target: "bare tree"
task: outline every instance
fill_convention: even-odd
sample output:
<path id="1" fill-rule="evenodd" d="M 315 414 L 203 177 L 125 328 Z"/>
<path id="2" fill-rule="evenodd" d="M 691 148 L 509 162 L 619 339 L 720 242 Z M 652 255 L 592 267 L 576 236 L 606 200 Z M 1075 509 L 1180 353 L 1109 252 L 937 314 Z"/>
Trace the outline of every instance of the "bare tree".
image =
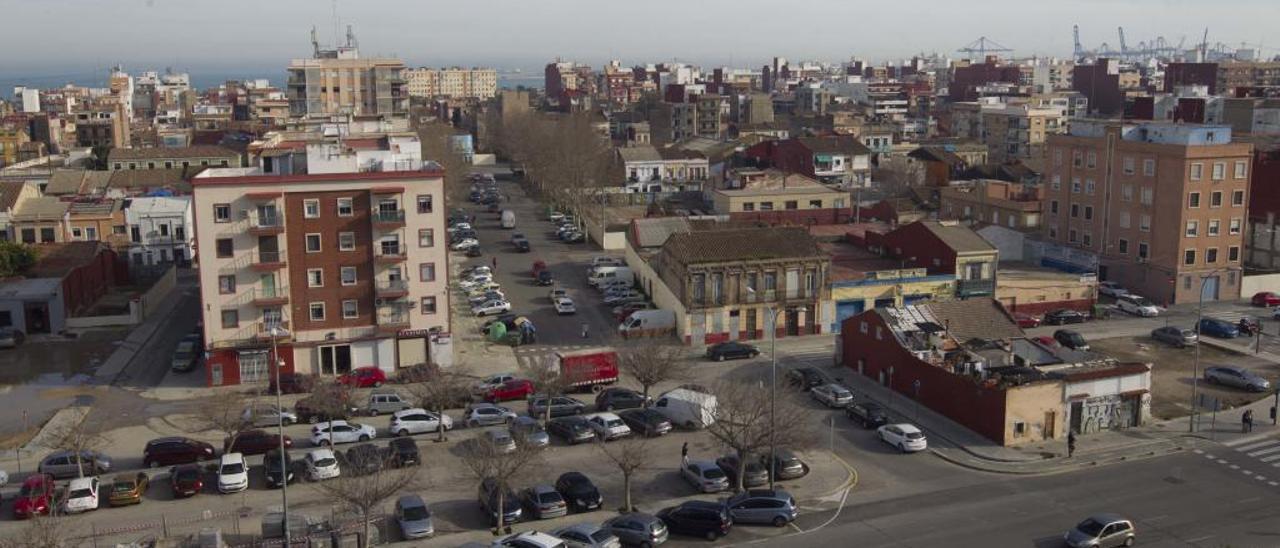
<path id="1" fill-rule="evenodd" d="M 446 123 L 438 121 L 417 123 L 416 129 L 421 145 L 422 160 L 436 161 L 445 170 L 444 183 L 446 199 L 450 204 L 465 203 L 469 192 L 466 175 L 470 167 L 463 156 L 452 144 L 451 139 L 459 133 Z"/>
<path id="2" fill-rule="evenodd" d="M 230 447 L 242 432 L 252 427 L 252 421 L 246 419 L 245 412 L 250 401 L 246 394 L 234 391 L 230 391 L 207 398 L 196 407 L 195 414 L 195 431 L 215 430 L 224 436 L 225 447 Z"/>
<path id="3" fill-rule="evenodd" d="M 44 516 L 36 514 L 32 516 L 28 524 L 19 531 L 13 532 L 0 539 L 0 548 L 59 548 L 71 544 L 65 534 L 66 528 L 50 516 Z"/>
<path id="4" fill-rule="evenodd" d="M 519 443 L 514 451 L 504 451 L 489 441 L 487 437 L 481 436 L 459 446 L 463 462 L 477 479 L 483 482 L 487 479 L 493 480 L 498 491 L 496 503 L 497 515 L 495 519 L 494 535 L 500 534 L 504 528 L 509 532 L 510 528 L 503 518 L 506 492 L 510 487 L 511 479 L 540 460 L 542 452 Z"/>
<path id="5" fill-rule="evenodd" d="M 409 387 L 410 392 L 422 408 L 435 412 L 438 416 L 437 441 L 442 442 L 446 440 L 444 422 L 445 410 L 451 408 L 465 406 L 470 398 L 470 384 L 473 377 L 467 373 L 466 369 L 456 366 L 447 371 L 437 371 L 423 382 L 414 384 Z"/>
<path id="6" fill-rule="evenodd" d="M 637 510 L 632 503 L 632 479 L 635 473 L 651 461 L 652 453 L 648 437 L 636 435 L 613 442 L 607 442 L 602 439 L 597 439 L 596 446 L 605 457 L 616 466 L 622 476 L 624 493 L 623 505 L 618 511 L 622 513 L 633 512 Z"/>
<path id="7" fill-rule="evenodd" d="M 551 407 L 552 398 L 563 394 L 572 388 L 573 380 L 561 374 L 558 361 L 553 354 L 520 366 L 521 374 L 533 383 L 534 387 L 538 394 L 546 398 L 546 404 L 543 413 L 543 424 L 548 424 L 551 418 Z"/>
<path id="8" fill-rule="evenodd" d="M 771 442 L 780 447 L 803 447 L 812 443 L 812 431 L 809 426 L 810 414 L 787 397 L 776 400 L 776 415 L 770 420 L 770 389 L 762 384 L 747 382 L 721 382 L 711 389 L 717 398 L 714 422 L 707 427 L 707 431 L 723 446 L 736 454 L 739 464 L 735 490 L 743 490 L 744 471 L 751 457 L 769 449 Z M 777 425 L 771 434 L 771 424 Z"/>
<path id="9" fill-rule="evenodd" d="M 51 448 L 70 452 L 76 456 L 78 477 L 85 477 L 85 464 L 94 465 L 92 457 L 88 459 L 80 458 L 87 453 L 96 451 L 106 445 L 107 440 L 102 434 L 102 429 L 89 423 L 88 416 L 90 407 L 78 406 L 73 408 L 77 413 L 77 417 L 69 422 L 62 422 L 49 429 L 47 445 Z"/>
<path id="10" fill-rule="evenodd" d="M 317 383 L 313 388 L 311 394 L 305 399 L 306 405 L 314 412 L 313 416 L 319 415 L 324 418 L 328 427 L 332 427 L 332 420 L 348 417 L 354 408 L 353 401 L 353 391 L 347 386 L 334 381 L 326 383 Z"/>
<path id="11" fill-rule="evenodd" d="M 379 463 L 376 470 L 368 474 L 358 475 L 345 472 L 341 476 L 313 484 L 313 488 L 329 500 L 337 502 L 358 514 L 363 529 L 362 546 L 370 546 L 370 530 L 374 512 L 390 498 L 396 494 L 417 484 L 417 468 L 393 468 L 391 458 L 384 458 L 383 462 Z"/>
<path id="12" fill-rule="evenodd" d="M 661 383 L 682 380 L 687 377 L 687 365 L 683 362 L 684 348 L 677 346 L 633 343 L 622 347 L 619 358 L 620 370 L 634 378 L 642 387 L 642 392 L 647 402 L 652 387 Z"/>

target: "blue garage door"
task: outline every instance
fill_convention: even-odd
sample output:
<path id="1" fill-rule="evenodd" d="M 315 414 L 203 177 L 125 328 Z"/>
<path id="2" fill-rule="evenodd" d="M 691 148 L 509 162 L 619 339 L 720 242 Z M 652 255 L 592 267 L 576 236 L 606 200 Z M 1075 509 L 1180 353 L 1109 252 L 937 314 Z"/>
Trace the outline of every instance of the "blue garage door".
<path id="1" fill-rule="evenodd" d="M 840 333 L 840 327 L 844 320 L 860 313 L 864 310 L 865 304 L 861 299 L 856 301 L 845 301 L 836 303 L 836 320 L 831 330 L 834 333 Z"/>

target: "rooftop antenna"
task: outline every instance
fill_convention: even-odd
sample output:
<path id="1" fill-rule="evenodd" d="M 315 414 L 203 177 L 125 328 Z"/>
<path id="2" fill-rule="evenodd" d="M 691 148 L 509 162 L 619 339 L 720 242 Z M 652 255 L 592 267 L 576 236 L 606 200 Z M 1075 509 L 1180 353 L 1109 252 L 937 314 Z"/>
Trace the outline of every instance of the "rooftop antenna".
<path id="1" fill-rule="evenodd" d="M 331 4 L 334 45 L 336 50 L 337 43 L 339 39 L 339 22 L 337 13 L 338 7 L 338 0 L 332 0 Z"/>
<path id="2" fill-rule="evenodd" d="M 347 48 L 358 49 L 358 41 L 357 41 L 352 28 L 352 25 L 347 25 L 347 34 L 346 32 Z"/>
<path id="3" fill-rule="evenodd" d="M 320 55 L 320 48 L 317 36 L 317 31 L 315 26 L 313 25 L 310 35 L 313 48 L 313 57 L 318 58 Z"/>

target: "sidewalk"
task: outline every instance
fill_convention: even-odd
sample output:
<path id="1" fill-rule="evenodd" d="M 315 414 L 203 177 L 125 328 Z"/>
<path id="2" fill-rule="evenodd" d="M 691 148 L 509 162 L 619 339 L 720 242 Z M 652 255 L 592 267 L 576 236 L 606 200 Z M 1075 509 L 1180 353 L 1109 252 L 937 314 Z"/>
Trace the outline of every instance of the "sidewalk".
<path id="1" fill-rule="evenodd" d="M 163 300 L 159 308 L 162 312 L 153 315 L 134 328 L 111 355 L 95 372 L 92 384 L 105 385 L 117 384 L 125 376 L 135 357 L 151 340 L 158 331 L 167 324 L 179 308 L 178 304 L 184 293 L 190 286 L 178 282 Z"/>

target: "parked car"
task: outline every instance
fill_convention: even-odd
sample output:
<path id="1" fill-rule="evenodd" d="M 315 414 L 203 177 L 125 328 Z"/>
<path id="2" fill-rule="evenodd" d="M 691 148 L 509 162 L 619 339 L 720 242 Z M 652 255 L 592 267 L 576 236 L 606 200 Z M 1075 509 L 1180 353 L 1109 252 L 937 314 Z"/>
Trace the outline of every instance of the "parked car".
<path id="1" fill-rule="evenodd" d="M 745 468 L 743 480 L 743 487 L 749 488 L 767 484 L 769 479 L 768 472 L 764 465 L 757 462 L 748 462 Z M 738 474 L 741 467 L 736 454 L 728 454 L 716 459 L 715 464 L 727 475 L 730 486 L 736 486 Z"/>
<path id="2" fill-rule="evenodd" d="M 726 490 L 730 488 L 728 477 L 714 462 L 705 460 L 689 460 L 681 469 L 682 477 L 700 492 L 712 493 Z"/>
<path id="3" fill-rule="evenodd" d="M 470 427 L 504 424 L 516 418 L 516 414 L 505 407 L 499 406 L 489 403 L 478 403 L 469 405 L 466 411 L 464 423 Z"/>
<path id="4" fill-rule="evenodd" d="M 532 382 L 526 379 L 512 379 L 490 389 L 483 397 L 484 400 L 492 403 L 510 400 L 519 400 L 524 399 L 534 393 L 534 386 Z"/>
<path id="5" fill-rule="evenodd" d="M 48 474 L 56 479 L 81 476 L 102 475 L 109 473 L 112 468 L 112 460 L 107 456 L 97 451 L 87 450 L 78 453 L 64 450 L 52 453 L 45 457 L 37 467 L 37 473 Z"/>
<path id="6" fill-rule="evenodd" d="M 624 545 L 651 548 L 666 542 L 669 534 L 666 524 L 661 519 L 649 514 L 637 512 L 632 512 L 613 517 L 603 522 L 601 528 L 617 537 Z"/>
<path id="7" fill-rule="evenodd" d="M 886 424 L 888 419 L 887 413 L 883 407 L 878 404 L 871 402 L 854 402 L 845 407 L 846 415 L 852 420 L 860 424 L 867 429 L 877 428 Z"/>
<path id="8" fill-rule="evenodd" d="M 315 382 L 315 377 L 311 375 L 281 372 L 279 375 L 279 385 L 276 384 L 276 380 L 272 378 L 269 383 L 268 394 L 274 395 L 279 391 L 283 394 L 296 394 L 309 393 L 313 389 Z"/>
<path id="9" fill-rule="evenodd" d="M 151 440 L 144 446 L 143 459 L 143 466 L 152 468 L 164 465 L 170 465 L 190 463 L 214 458 L 215 452 L 214 447 L 208 443 L 184 437 L 164 437 Z"/>
<path id="10" fill-rule="evenodd" d="M 1051 348 L 1055 348 L 1060 346 L 1056 340 L 1051 336 L 1043 335 L 1041 336 L 1032 337 L 1031 339 L 1047 347 Z"/>
<path id="11" fill-rule="evenodd" d="M 644 295 L 635 290 L 628 290 L 606 295 L 603 300 L 604 305 L 614 306 L 629 302 L 642 302 L 648 299 Z"/>
<path id="12" fill-rule="evenodd" d="M 776 480 L 788 480 L 797 479 L 808 474 L 809 468 L 792 450 L 784 448 L 779 448 L 774 453 L 770 467 L 770 456 L 767 451 L 759 457 L 759 461 L 768 468 Z"/>
<path id="13" fill-rule="evenodd" d="M 375 416 L 379 414 L 394 413 L 412 407 L 410 403 L 397 392 L 393 390 L 374 390 L 370 395 L 365 409 L 367 414 L 371 416 Z"/>
<path id="14" fill-rule="evenodd" d="M 550 413 L 551 417 L 557 417 L 580 414 L 586 409 L 586 404 L 574 398 L 566 396 L 555 396 L 550 399 Z M 546 396 L 539 395 L 529 398 L 527 406 L 527 413 L 533 417 L 543 417 L 547 411 L 548 401 Z"/>
<path id="15" fill-rule="evenodd" d="M 394 507 L 394 517 L 403 537 L 410 540 L 430 537 L 435 533 L 431 513 L 423 499 L 417 495 L 405 495 L 398 498 Z"/>
<path id="16" fill-rule="evenodd" d="M 299 470 L 300 465 L 290 457 L 287 451 L 283 452 L 278 449 L 274 449 L 265 454 L 263 461 L 264 476 L 266 487 L 275 488 L 294 482 Z"/>
<path id="17" fill-rule="evenodd" d="M 25 334 L 19 329 L 12 327 L 2 327 L 0 330 L 0 348 L 15 348 L 23 343 L 25 339 Z"/>
<path id="18" fill-rule="evenodd" d="M 642 302 L 632 302 L 617 306 L 612 309 L 612 313 L 615 321 L 622 322 L 635 312 L 643 310 L 653 310 L 657 308 L 653 303 L 646 301 Z"/>
<path id="19" fill-rule="evenodd" d="M 1247 390 L 1253 392 L 1264 392 L 1269 390 L 1271 385 L 1269 381 L 1253 372 L 1242 368 L 1231 366 L 1210 366 L 1203 371 L 1204 380 L 1209 383 Z"/>
<path id="20" fill-rule="evenodd" d="M 190 341 L 181 341 L 176 348 L 171 360 L 171 371 L 182 373 L 193 371 L 197 367 L 201 349 L 197 348 L 196 344 Z"/>
<path id="21" fill-rule="evenodd" d="M 349 475 L 360 476 L 374 474 L 384 469 L 387 464 L 387 454 L 381 448 L 370 443 L 362 443 L 347 450 L 341 459 L 343 468 Z"/>
<path id="22" fill-rule="evenodd" d="M 493 448 L 500 454 L 508 454 L 516 451 L 518 447 L 510 431 L 502 429 L 490 429 L 485 431 L 482 435 L 474 440 L 477 443 L 483 443 Z"/>
<path id="23" fill-rule="evenodd" d="M 550 270 L 545 270 L 545 269 L 538 272 L 535 276 L 535 283 L 540 286 L 550 286 L 555 284 L 554 276 Z"/>
<path id="24" fill-rule="evenodd" d="M 583 512 L 600 509 L 604 503 L 601 493 L 587 475 L 574 471 L 561 474 L 555 484 L 555 488 L 564 498 L 569 508 L 576 512 Z"/>
<path id="25" fill-rule="evenodd" d="M 748 344 L 732 341 L 711 345 L 706 352 L 707 358 L 716 361 L 723 361 L 727 359 L 746 359 L 758 357 L 760 352 L 756 347 Z"/>
<path id="26" fill-rule="evenodd" d="M 665 435 L 673 429 L 673 425 L 667 417 L 654 409 L 643 408 L 629 409 L 618 412 L 618 415 L 631 430 L 645 436 L 651 437 Z"/>
<path id="27" fill-rule="evenodd" d="M 202 468 L 198 465 L 194 464 L 185 464 L 173 467 L 169 471 L 170 485 L 174 498 L 184 498 L 196 495 L 203 489 L 204 484 L 203 482 L 204 476 Z"/>
<path id="28" fill-rule="evenodd" d="M 376 437 L 376 429 L 372 426 L 340 420 L 316 424 L 311 431 L 311 443 L 315 446 L 360 442 L 364 442 Z"/>
<path id="29" fill-rule="evenodd" d="M 1038 327 L 1041 323 L 1041 318 L 1032 315 L 1021 313 L 1014 313 L 1014 318 L 1019 328 L 1028 329 Z"/>
<path id="30" fill-rule="evenodd" d="M 271 404 L 253 404 L 246 408 L 242 414 L 242 419 L 246 422 L 255 426 L 261 427 L 266 426 L 277 426 L 282 419 L 285 426 L 298 423 L 298 418 L 296 414 L 290 411 L 281 409 Z"/>
<path id="31" fill-rule="evenodd" d="M 387 451 L 385 457 L 388 463 L 396 467 L 403 467 L 411 465 L 420 466 L 422 463 L 421 454 L 416 442 L 413 438 L 395 438 L 390 441 L 387 447 Z"/>
<path id="32" fill-rule="evenodd" d="M 1128 290 L 1115 282 L 1108 281 L 1098 282 L 1098 292 L 1102 295 L 1109 296 L 1115 298 L 1129 294 Z"/>
<path id="33" fill-rule="evenodd" d="M 342 384 L 355 388 L 380 387 L 386 382 L 386 377 L 384 372 L 380 368 L 369 366 L 367 367 L 360 367 L 338 377 L 337 381 Z"/>
<path id="34" fill-rule="evenodd" d="M 837 384 L 830 383 L 811 388 L 810 394 L 812 398 L 828 407 L 835 408 L 843 407 L 849 404 L 853 401 L 853 394 L 847 389 Z"/>
<path id="35" fill-rule="evenodd" d="M 562 540 L 568 548 L 621 548 L 621 542 L 619 538 L 599 525 L 587 521 L 553 530 L 550 534 Z"/>
<path id="36" fill-rule="evenodd" d="M 1088 351 L 1091 347 L 1079 332 L 1072 330 L 1060 329 L 1053 332 L 1053 338 L 1057 343 L 1066 348 L 1083 351 Z"/>
<path id="37" fill-rule="evenodd" d="M 1198 325 L 1200 334 L 1212 336 L 1212 337 L 1229 339 L 1238 337 L 1240 334 L 1238 326 L 1231 322 L 1215 318 L 1202 318 Z"/>
<path id="38" fill-rule="evenodd" d="M 788 371 L 786 376 L 792 386 L 800 387 L 804 391 L 808 391 L 814 387 L 824 384 L 826 380 L 817 369 L 810 367 L 800 367 Z"/>
<path id="39" fill-rule="evenodd" d="M 509 429 L 511 436 L 519 444 L 526 447 L 539 448 L 546 447 L 550 444 L 550 439 L 547 432 L 543 427 L 539 420 L 529 416 L 521 416 L 513 420 L 510 425 Z"/>
<path id="40" fill-rule="evenodd" d="M 64 513 L 69 514 L 81 513 L 98 509 L 100 502 L 99 496 L 100 492 L 100 480 L 96 477 L 79 477 L 71 480 L 66 489 L 66 493 L 62 505 Z"/>
<path id="41" fill-rule="evenodd" d="M 548 433 L 563 439 L 566 443 L 575 444 L 593 441 L 595 438 L 595 432 L 584 417 L 580 416 L 568 416 L 552 419 L 548 425 Z"/>
<path id="42" fill-rule="evenodd" d="M 576 307 L 574 301 L 568 297 L 561 297 L 554 302 L 554 307 L 558 315 L 572 315 L 576 314 Z"/>
<path id="43" fill-rule="evenodd" d="M 890 424 L 882 426 L 877 429 L 877 435 L 884 442 L 896 448 L 903 453 L 923 451 L 927 448 L 927 441 L 925 436 L 915 425 L 901 423 L 899 424 Z"/>
<path id="44" fill-rule="evenodd" d="M 548 519 L 567 515 L 568 511 L 565 499 L 552 485 L 537 485 L 524 489 L 521 493 L 521 501 L 523 505 L 529 512 L 530 517 L 537 519 Z"/>
<path id="45" fill-rule="evenodd" d="M 441 420 L 436 413 L 419 408 L 410 408 L 394 412 L 390 419 L 388 430 L 392 435 L 401 436 L 424 433 L 437 432 L 441 425 Z M 446 431 L 452 429 L 454 421 L 446 414 L 443 418 L 443 426 Z"/>
<path id="46" fill-rule="evenodd" d="M 609 441 L 631 435 L 631 430 L 622 419 L 613 413 L 605 412 L 590 414 L 586 417 L 588 425 L 593 429 L 597 437 L 602 440 Z"/>
<path id="47" fill-rule="evenodd" d="M 472 311 L 475 316 L 480 317 L 507 312 L 511 311 L 511 305 L 508 301 L 502 300 L 492 300 L 472 308 Z"/>
<path id="48" fill-rule="evenodd" d="M 713 540 L 728 534 L 732 522 L 726 509 L 723 505 L 715 502 L 694 500 L 684 502 L 676 506 L 662 509 L 657 513 L 657 517 L 663 521 L 671 533 L 690 535 Z"/>
<path id="49" fill-rule="evenodd" d="M 231 452 L 221 456 L 217 468 L 217 488 L 219 492 L 225 494 L 243 491 L 248 488 L 248 468 L 243 454 Z"/>
<path id="50" fill-rule="evenodd" d="M 54 477 L 48 474 L 37 473 L 29 476 L 23 481 L 18 495 L 13 504 L 13 514 L 15 519 L 26 519 L 36 516 L 49 515 L 51 507 L 55 504 L 55 496 L 56 490 Z"/>
<path id="51" fill-rule="evenodd" d="M 1089 318 L 1083 313 L 1075 310 L 1065 309 L 1058 309 L 1049 312 L 1044 315 L 1043 322 L 1048 325 L 1063 325 L 1070 324 L 1083 323 Z"/>
<path id="52" fill-rule="evenodd" d="M 455 251 L 463 251 L 471 247 L 479 246 L 479 241 L 474 238 L 464 238 L 454 242 L 450 246 L 450 248 Z"/>
<path id="53" fill-rule="evenodd" d="M 1272 307 L 1280 305 L 1280 295 L 1275 292 L 1267 291 L 1255 293 L 1251 298 L 1251 305 L 1256 306 L 1261 306 Z"/>
<path id="54" fill-rule="evenodd" d="M 307 452 L 303 460 L 306 470 L 307 478 L 311 481 L 319 481 L 339 477 L 341 472 L 340 466 L 336 454 L 332 449 L 326 448 L 316 449 Z"/>
<path id="55" fill-rule="evenodd" d="M 149 487 L 150 477 L 144 472 L 139 472 L 135 474 L 122 474 L 113 478 L 109 489 L 108 502 L 111 507 L 137 504 L 141 504 L 143 495 Z"/>
<path id="56" fill-rule="evenodd" d="M 1132 546 L 1136 541 L 1134 524 L 1130 521 L 1116 514 L 1106 513 L 1101 513 L 1089 517 L 1064 534 L 1064 541 L 1070 548 L 1107 548 L 1125 546 Z"/>
<path id="57" fill-rule="evenodd" d="M 336 413 L 328 409 L 329 406 L 320 404 L 314 401 L 310 396 L 302 399 L 295 403 L 294 410 L 300 422 L 304 422 L 310 424 L 316 424 L 333 420 L 345 420 L 357 413 L 358 409 L 353 406 Z"/>
<path id="58" fill-rule="evenodd" d="M 520 521 L 522 514 L 522 508 L 519 500 L 515 493 L 509 488 L 501 486 L 496 479 L 490 477 L 483 479 L 478 488 L 477 496 L 482 510 L 491 524 L 503 524 L 508 525 Z M 498 501 L 500 492 L 503 498 L 500 510 Z"/>
<path id="59" fill-rule="evenodd" d="M 259 455 L 280 447 L 281 439 L 279 435 L 262 430 L 250 430 L 241 432 L 233 438 L 229 437 L 224 439 L 224 452 L 239 453 L 246 455 Z M 292 447 L 292 439 L 286 435 L 283 439 L 283 444 L 286 449 Z"/>
<path id="60" fill-rule="evenodd" d="M 771 524 L 777 527 L 782 527 L 795 520 L 798 515 L 798 508 L 794 498 L 786 491 L 761 489 L 763 490 L 747 490 L 730 497 L 725 503 L 730 517 L 735 524 L 741 523 L 754 524 Z"/>
<path id="61" fill-rule="evenodd" d="M 1180 348 L 1194 345 L 1198 343 L 1198 336 L 1194 330 L 1170 326 L 1156 328 L 1151 333 L 1151 337 L 1155 340 Z"/>
<path id="62" fill-rule="evenodd" d="M 619 409 L 628 409 L 642 407 L 648 402 L 643 394 L 635 390 L 619 387 L 610 387 L 602 390 L 596 395 L 595 402 L 596 409 L 599 411 L 613 411 Z"/>
<path id="63" fill-rule="evenodd" d="M 1117 308 L 1124 312 L 1143 317 L 1154 317 L 1160 315 L 1160 308 L 1156 306 L 1153 302 L 1139 295 L 1130 294 L 1116 298 Z"/>

